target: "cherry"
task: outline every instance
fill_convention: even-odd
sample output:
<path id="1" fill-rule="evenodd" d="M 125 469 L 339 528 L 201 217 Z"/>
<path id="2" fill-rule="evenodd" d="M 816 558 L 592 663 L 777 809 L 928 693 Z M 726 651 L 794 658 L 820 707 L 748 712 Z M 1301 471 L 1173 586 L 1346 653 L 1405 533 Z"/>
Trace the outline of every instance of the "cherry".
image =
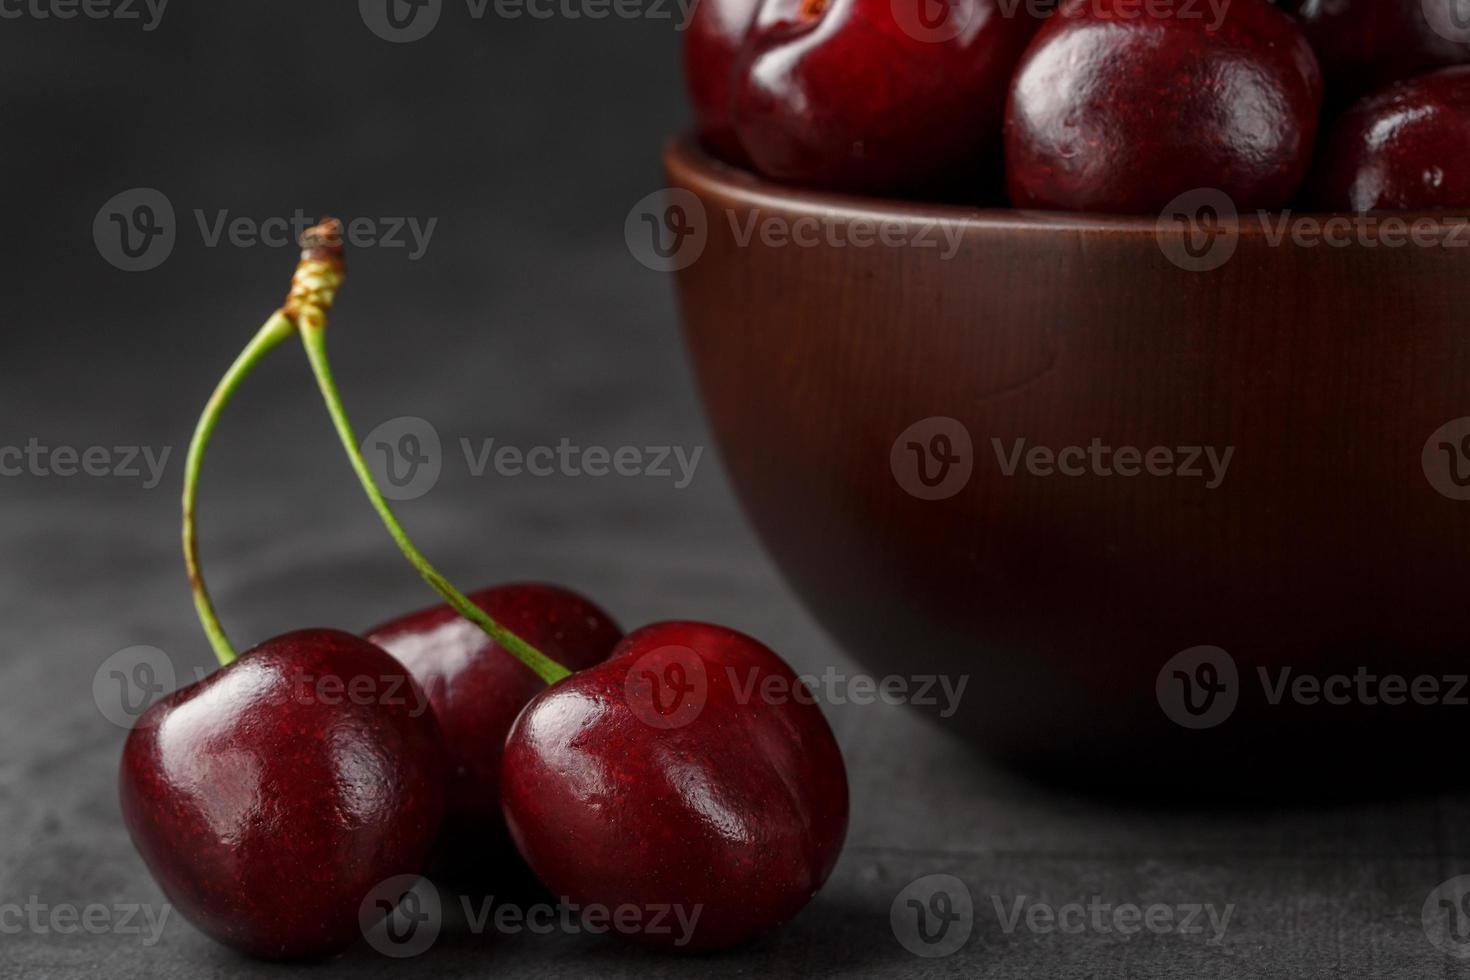
<path id="1" fill-rule="evenodd" d="M 218 941 L 253 955 L 275 958 L 319 957 L 343 950 L 360 935 L 360 911 L 365 898 L 388 877 L 421 873 L 440 827 L 447 781 L 444 745 L 426 697 L 402 666 L 380 648 L 342 631 L 315 629 L 290 633 L 262 643 L 218 672 L 157 702 L 141 717 L 125 742 L 120 781 L 122 813 L 135 845 L 168 899 L 187 919 Z"/>
<path id="2" fill-rule="evenodd" d="M 367 633 L 368 639 L 396 657 L 424 688 L 444 734 L 450 766 L 448 811 L 440 851 L 458 873 L 485 878 L 487 872 L 504 870 L 504 860 L 519 861 L 505 831 L 500 802 L 500 762 L 506 738 L 521 708 L 547 686 L 544 681 L 448 605 L 442 604 L 398 618 Z M 605 661 L 623 635 L 609 615 L 584 597 L 550 584 L 508 584 L 469 594 L 469 599 L 507 628 L 574 671 Z"/>
<path id="3" fill-rule="evenodd" d="M 749 165 L 736 133 L 731 115 L 731 85 L 735 72 L 737 55 L 760 0 L 698 0 L 684 35 L 683 48 L 686 84 L 695 118 L 697 135 L 707 150 L 724 161 L 743 166 Z"/>
<path id="4" fill-rule="evenodd" d="M 1324 143 L 1313 190 L 1315 200 L 1323 209 L 1362 212 L 1377 210 L 1418 210 L 1470 207 L 1470 65 L 1447 69 L 1397 84 L 1352 106 L 1342 117 Z"/>
<path id="5" fill-rule="evenodd" d="M 848 191 L 926 193 L 960 179 L 985 189 L 999 174 L 1000 133 L 1008 79 L 1039 21 L 1027 12 L 1030 5 L 994 0 L 951 0 L 938 22 L 924 19 L 934 5 L 928 0 L 764 0 L 734 59 L 729 55 L 739 23 L 748 22 L 751 0 L 703 0 L 700 8 L 712 8 L 687 36 L 686 61 L 699 128 L 715 151 L 727 155 L 731 131 L 754 168 L 773 179 Z"/>
<path id="6" fill-rule="evenodd" d="M 1156 215 L 1181 194 L 1204 187 L 1226 192 L 1241 209 L 1277 208 L 1289 203 L 1309 170 L 1323 93 L 1320 69 L 1305 37 L 1289 17 L 1262 0 L 1232 0 L 1217 28 L 1206 16 L 1187 16 L 1183 6 L 1172 16 L 1141 14 L 1136 0 L 1071 0 L 1044 26 L 1025 55 L 1013 85 L 1006 121 L 1007 178 L 1011 196 L 1017 207 Z"/>
<path id="7" fill-rule="evenodd" d="M 650 626 L 628 635 L 606 663 L 585 670 L 537 695 L 518 718 L 507 741 L 502 772 L 502 799 L 511 835 L 530 866 L 552 892 L 578 903 L 614 910 L 629 905 L 650 917 L 618 930 L 646 943 L 694 949 L 723 948 L 770 929 L 802 909 L 828 878 L 839 855 L 848 823 L 848 790 L 845 767 L 831 729 L 790 668 L 772 651 L 748 636 L 711 624 L 679 622 Z M 692 930 L 648 931 L 654 908 L 674 908 L 692 923 Z"/>
<path id="8" fill-rule="evenodd" d="M 347 633 L 320 629 L 290 633 L 261 644 L 238 659 L 218 620 L 200 569 L 195 508 L 204 453 L 220 415 L 238 385 L 268 353 L 299 330 L 322 325 L 342 277 L 340 225 L 331 224 L 309 231 L 287 303 L 271 316 L 222 378 L 199 420 L 185 466 L 183 539 L 185 559 L 200 621 L 222 667 L 217 673 L 170 695 L 144 713 L 126 741 L 120 772 L 121 810 L 135 846 L 171 902 L 202 931 L 244 952 L 271 958 L 316 957 L 338 952 L 388 911 L 377 903 L 383 883 L 422 872 L 441 827 L 448 785 L 446 748 L 427 698 L 404 667 L 379 647 Z"/>
<path id="9" fill-rule="evenodd" d="M 162 703 L 130 739 L 123 775 L 124 807 L 140 849 L 163 885 L 202 927 L 224 941 L 263 955 L 300 956 L 333 951 L 355 936 L 365 902 L 386 880 L 421 870 L 445 809 L 453 760 L 456 833 L 495 831 L 485 780 L 493 773 L 499 733 L 535 677 L 549 687 L 529 701 L 509 733 L 499 765 L 504 825 L 542 883 L 585 904 L 604 903 L 618 931 L 628 902 L 687 913 L 691 933 L 640 931 L 645 941 L 697 948 L 723 947 L 771 927 L 799 911 L 829 877 L 845 836 L 848 804 L 845 767 L 831 730 L 798 678 L 775 654 L 749 637 L 715 626 L 685 623 L 649 627 L 618 643 L 609 659 L 574 674 L 527 640 L 527 635 L 569 660 L 599 661 L 618 633 L 604 614 L 579 597 L 545 586 L 510 586 L 471 598 L 458 591 L 414 546 L 372 478 L 332 376 L 325 343 L 326 315 L 341 280 L 340 225 L 310 231 L 291 294 L 227 372 L 202 416 L 185 465 L 184 550 L 201 621 L 225 669 Z M 427 677 L 431 698 L 382 647 L 343 634 L 315 630 L 273 640 L 236 661 L 204 585 L 194 528 L 200 464 L 211 433 L 232 392 L 269 350 L 298 334 L 349 462 L 390 536 L 448 607 L 425 610 L 374 631 Z M 355 669 L 402 685 L 418 714 L 380 698 L 340 705 L 289 697 L 299 676 L 326 678 L 332 691 L 354 691 Z M 450 752 L 430 703 L 440 704 L 456 742 Z M 666 704 L 659 678 L 693 682 Z M 455 614 L 487 633 L 494 645 L 470 636 Z M 519 659 L 526 673 L 498 665 L 497 652 Z M 282 908 L 295 891 L 310 891 L 310 899 Z"/>
<path id="10" fill-rule="evenodd" d="M 1283 6 L 1295 15 L 1317 53 L 1334 97 L 1347 99 L 1429 70 L 1470 62 L 1470 4 L 1463 0 L 1283 0 Z"/>

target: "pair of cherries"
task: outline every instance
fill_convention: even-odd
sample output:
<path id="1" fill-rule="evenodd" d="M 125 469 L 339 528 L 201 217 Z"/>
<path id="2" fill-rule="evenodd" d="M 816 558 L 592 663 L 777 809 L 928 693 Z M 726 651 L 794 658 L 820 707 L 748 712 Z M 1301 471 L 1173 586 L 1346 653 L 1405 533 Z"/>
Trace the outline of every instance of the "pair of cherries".
<path id="1" fill-rule="evenodd" d="M 157 702 L 140 718 L 126 741 L 120 775 L 122 812 L 135 845 L 168 898 L 198 928 L 226 945 L 263 958 L 316 958 L 344 950 L 390 909 L 373 907 L 384 881 L 424 873 L 433 858 L 493 892 L 518 876 L 520 856 L 551 893 L 585 907 L 686 910 L 693 934 L 630 928 L 632 939 L 690 949 L 725 948 L 773 927 L 801 910 L 832 872 L 847 829 L 848 797 L 844 761 L 822 712 L 808 698 L 751 698 L 768 683 L 800 683 L 778 655 L 748 636 L 710 623 L 678 622 L 650 626 L 625 636 L 606 613 L 581 596 L 550 585 L 507 585 L 463 597 L 418 555 L 376 491 L 342 411 L 324 354 L 325 317 L 341 278 L 340 225 L 326 223 L 309 233 L 290 298 L 235 363 L 206 409 L 185 470 L 185 553 L 202 621 L 223 665 L 216 673 Z M 229 395 L 269 350 L 296 334 L 302 339 L 352 464 L 399 546 L 449 604 L 412 613 L 361 636 L 329 629 L 302 630 L 268 640 L 236 658 L 215 616 L 198 564 L 193 509 L 205 444 Z"/>
<path id="2" fill-rule="evenodd" d="M 995 0 L 706 0 L 698 6 L 685 40 L 686 75 L 700 139 L 714 154 L 778 180 L 838 190 L 986 201 L 996 196 L 1002 170 L 1010 200 L 1017 207 L 1156 215 L 1179 195 L 1202 188 L 1223 189 L 1242 210 L 1281 208 L 1300 200 L 1329 210 L 1422 209 L 1470 205 L 1470 73 L 1454 67 L 1470 64 L 1470 0 L 1236 0 L 1221 5 L 1192 0 L 1062 0 L 1059 7 Z M 1338 120 L 1317 154 L 1324 105 L 1333 112 L 1367 92 L 1373 93 Z"/>

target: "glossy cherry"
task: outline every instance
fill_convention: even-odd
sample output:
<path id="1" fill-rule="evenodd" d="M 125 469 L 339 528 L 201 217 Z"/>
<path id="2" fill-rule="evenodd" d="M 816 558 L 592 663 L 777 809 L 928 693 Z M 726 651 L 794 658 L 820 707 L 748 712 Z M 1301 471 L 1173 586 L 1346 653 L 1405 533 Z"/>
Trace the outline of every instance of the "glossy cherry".
<path id="1" fill-rule="evenodd" d="M 1470 5 L 1463 0 L 1283 0 L 1282 6 L 1294 14 L 1317 53 L 1329 85 L 1329 96 L 1336 102 L 1350 101 L 1353 97 L 1432 69 L 1470 62 Z"/>
<path id="2" fill-rule="evenodd" d="M 1325 210 L 1365 211 L 1470 208 L 1470 65 L 1444 70 L 1397 84 L 1356 104 L 1342 117 L 1324 143 L 1313 190 L 1314 201 Z"/>
<path id="3" fill-rule="evenodd" d="M 1013 202 L 1017 207 L 1155 215 L 1182 194 L 1205 187 L 1226 192 L 1241 210 L 1286 206 L 1300 187 L 1310 167 L 1323 91 L 1320 69 L 1305 37 L 1289 17 L 1262 0 L 1231 0 L 1217 29 L 1207 15 L 1146 16 L 1134 0 L 1071 0 L 1045 25 L 1026 54 L 1014 82 L 1006 123 L 1007 180 Z"/>
<path id="4" fill-rule="evenodd" d="M 740 144 L 731 114 L 731 92 L 739 51 L 756 12 L 759 0 L 698 0 L 684 34 L 683 51 L 686 85 L 694 115 L 697 136 L 708 151 L 727 162 L 748 167 L 748 160 Z"/>
<path id="5" fill-rule="evenodd" d="M 700 131 L 717 134 L 711 142 L 718 153 L 725 133 L 734 132 L 742 151 L 757 171 L 773 179 L 848 191 L 926 193 L 964 180 L 972 197 L 989 197 L 1000 172 L 1000 132 L 1009 77 L 1039 22 L 1028 11 L 1032 5 L 994 0 L 956 0 L 942 5 L 926 0 L 763 0 L 730 69 L 729 45 L 752 0 L 701 0 L 709 28 L 690 32 L 686 60 Z M 719 93 L 728 88 L 728 125 Z"/>
<path id="6" fill-rule="evenodd" d="M 348 633 L 318 629 L 289 633 L 255 647 L 224 669 L 155 703 L 139 720 L 125 744 L 120 780 L 122 812 L 134 843 L 170 902 L 197 927 L 219 941 L 253 955 L 274 958 L 320 957 L 343 950 L 361 936 L 360 911 L 365 898 L 386 879 L 422 872 L 441 824 L 447 779 L 444 745 L 427 699 L 403 667 L 383 650 Z"/>
<path id="7" fill-rule="evenodd" d="M 645 943 L 688 949 L 724 948 L 772 928 L 801 910 L 831 875 L 848 826 L 848 788 L 844 762 L 829 725 L 789 667 L 769 649 L 748 636 L 718 626 L 683 622 L 652 625 L 628 635 L 607 662 L 572 676 L 535 697 L 518 719 L 507 742 L 502 778 L 504 808 L 511 834 L 527 861 L 550 891 L 582 905 L 637 908 L 675 907 L 694 920 L 692 933 L 619 929 Z"/>
<path id="8" fill-rule="evenodd" d="M 440 851 L 457 873 L 469 877 L 500 869 L 507 858 L 518 860 L 505 832 L 500 802 L 500 766 L 506 738 L 517 715 L 534 696 L 547 688 L 545 682 L 476 626 L 443 604 L 402 617 L 368 632 L 368 639 L 401 661 L 426 692 L 444 735 L 450 762 L 448 809 Z M 510 630 L 573 672 L 605 661 L 623 635 L 609 615 L 582 596 L 556 586 L 540 584 L 508 584 L 468 594 L 469 599 Z"/>

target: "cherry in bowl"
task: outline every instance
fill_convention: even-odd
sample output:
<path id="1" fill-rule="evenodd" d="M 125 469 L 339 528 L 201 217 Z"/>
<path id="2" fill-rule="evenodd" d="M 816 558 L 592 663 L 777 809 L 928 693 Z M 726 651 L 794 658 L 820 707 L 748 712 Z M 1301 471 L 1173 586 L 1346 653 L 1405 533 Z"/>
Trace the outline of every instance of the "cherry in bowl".
<path id="1" fill-rule="evenodd" d="M 1180 195 L 1204 188 L 1224 191 L 1242 211 L 1286 206 L 1300 188 L 1311 162 L 1324 92 L 1320 69 L 1308 42 L 1291 18 L 1264 0 L 1232 0 L 1216 25 L 1194 5 L 1167 5 L 1148 15 L 1133 0 L 1070 0 L 1047 22 L 1027 51 L 1013 83 L 1006 122 L 1007 181 L 1013 204 L 1022 208 L 1156 215 Z"/>
<path id="2" fill-rule="evenodd" d="M 1319 57 L 1334 102 L 1351 101 L 1353 97 L 1433 69 L 1470 62 L 1470 4 L 1464 0 L 1287 0 L 1281 5 L 1295 16 Z"/>
<path id="3" fill-rule="evenodd" d="M 1427 210 L 1470 207 L 1470 66 L 1460 66 L 1402 82 L 1357 103 L 1342 116 L 1324 142 L 1312 193 L 1317 204 L 1325 210 L 1364 212 L 1379 210 Z"/>
<path id="4" fill-rule="evenodd" d="M 686 75 L 700 136 L 713 153 L 780 181 L 854 192 L 932 195 L 956 187 L 973 197 L 989 197 L 1001 174 L 999 137 L 1009 77 L 1040 21 L 1029 4 L 990 0 L 957 0 L 938 6 L 927 0 L 701 0 L 685 40 Z"/>

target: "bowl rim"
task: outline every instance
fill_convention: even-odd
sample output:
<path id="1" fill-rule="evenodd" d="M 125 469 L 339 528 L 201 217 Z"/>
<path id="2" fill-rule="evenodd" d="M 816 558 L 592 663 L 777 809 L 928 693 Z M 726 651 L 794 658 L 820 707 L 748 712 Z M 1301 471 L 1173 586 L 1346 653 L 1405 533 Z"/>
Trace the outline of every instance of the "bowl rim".
<path id="1" fill-rule="evenodd" d="M 843 221 L 866 220 L 920 224 L 956 224 L 981 230 L 1008 231 L 1099 232 L 1152 237 L 1187 232 L 1181 222 L 1162 217 L 984 207 L 857 195 L 778 183 L 714 157 L 702 148 L 695 136 L 687 132 L 668 138 L 663 151 L 664 168 L 672 184 L 697 190 L 701 196 L 720 198 L 736 207 L 798 214 Z M 1280 221 L 1314 221 L 1319 227 L 1344 221 L 1375 231 L 1388 220 L 1439 234 L 1464 229 L 1466 245 L 1470 245 L 1470 207 L 1460 210 L 1353 212 L 1299 211 L 1291 208 L 1250 212 L 1222 219 L 1221 227 L 1246 239 L 1284 234 Z"/>

